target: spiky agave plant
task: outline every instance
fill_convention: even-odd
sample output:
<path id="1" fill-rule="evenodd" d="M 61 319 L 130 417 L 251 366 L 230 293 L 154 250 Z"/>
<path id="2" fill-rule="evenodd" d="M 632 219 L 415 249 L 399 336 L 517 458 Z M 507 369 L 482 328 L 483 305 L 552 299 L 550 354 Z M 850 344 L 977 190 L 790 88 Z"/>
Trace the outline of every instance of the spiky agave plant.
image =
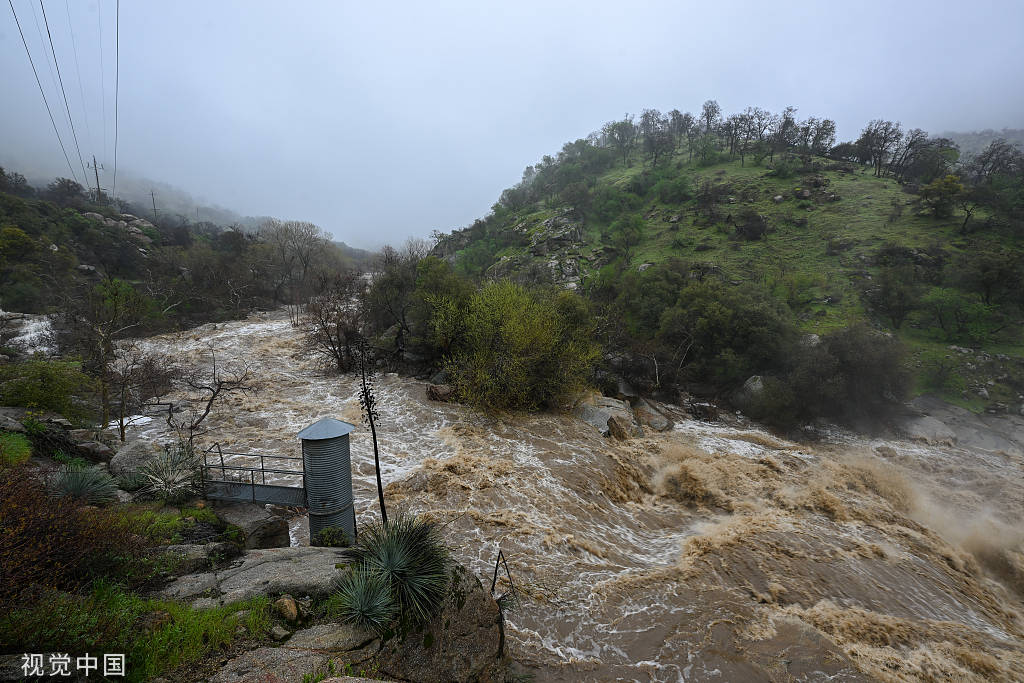
<path id="1" fill-rule="evenodd" d="M 69 496 L 90 504 L 96 504 L 108 502 L 114 499 L 117 485 L 114 479 L 108 474 L 96 468 L 66 465 L 59 468 L 50 480 L 51 491 L 58 496 Z"/>
<path id="2" fill-rule="evenodd" d="M 365 567 L 357 566 L 351 571 L 342 573 L 333 583 L 334 590 L 332 602 L 333 610 L 342 620 L 355 626 L 379 634 L 383 633 L 396 615 L 396 607 L 386 580 L 379 573 L 368 571 Z"/>
<path id="3" fill-rule="evenodd" d="M 170 502 L 180 501 L 188 498 L 198 492 L 197 480 L 198 474 L 198 465 L 192 450 L 187 444 L 183 443 L 166 449 L 164 453 L 143 465 L 138 471 L 146 483 L 143 490 L 159 499 Z"/>
<path id="4" fill-rule="evenodd" d="M 358 543 L 342 554 L 361 570 L 380 577 L 385 581 L 400 615 L 416 623 L 425 623 L 438 612 L 446 596 L 449 580 L 447 571 L 449 553 L 440 535 L 437 525 L 407 513 L 401 513 L 385 527 L 382 523 L 375 524 L 361 534 Z"/>

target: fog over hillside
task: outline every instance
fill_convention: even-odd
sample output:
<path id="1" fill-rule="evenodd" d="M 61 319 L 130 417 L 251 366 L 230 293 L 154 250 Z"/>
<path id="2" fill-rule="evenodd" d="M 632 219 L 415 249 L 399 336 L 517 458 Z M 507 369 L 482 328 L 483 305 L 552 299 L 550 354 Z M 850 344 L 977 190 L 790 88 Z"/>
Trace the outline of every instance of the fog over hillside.
<path id="1" fill-rule="evenodd" d="M 693 110 L 712 97 L 730 112 L 752 104 L 776 111 L 793 104 L 802 115 L 835 118 L 840 141 L 855 138 L 864 123 L 879 116 L 931 131 L 1021 127 L 1024 92 L 1012 85 L 1024 66 L 1017 30 L 1024 22 L 1021 3 L 866 3 L 833 8 L 810 2 L 775 5 L 729 1 L 692 7 L 662 0 L 634 5 L 525 2 L 499 8 L 461 1 L 383 12 L 379 7 L 320 2 L 295 6 L 258 2 L 129 3 L 120 8 L 120 46 L 115 46 L 115 4 L 109 0 L 48 8 L 48 24 L 82 155 L 75 148 L 38 5 L 20 0 L 13 4 L 76 175 L 88 175 L 92 154 L 103 167 L 100 184 L 111 186 L 116 136 L 123 191 L 131 174 L 155 179 L 243 215 L 312 220 L 348 243 L 368 247 L 468 224 L 486 212 L 502 190 L 517 181 L 522 168 L 625 113 L 646 108 Z M 35 178 L 69 174 L 12 16 L 8 11 L 0 26 L 0 64 L 5 75 L 5 104 L 0 113 L 0 163 Z M 956 46 L 935 51 L 932 41 L 956 25 Z M 115 82 L 119 101 L 115 136 Z"/>

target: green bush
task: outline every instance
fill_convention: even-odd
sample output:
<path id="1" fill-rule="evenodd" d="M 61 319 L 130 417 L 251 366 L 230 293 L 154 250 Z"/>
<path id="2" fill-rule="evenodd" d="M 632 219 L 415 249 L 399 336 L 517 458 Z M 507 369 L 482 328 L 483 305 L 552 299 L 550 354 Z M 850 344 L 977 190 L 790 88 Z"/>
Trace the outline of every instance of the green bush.
<path id="1" fill-rule="evenodd" d="M 74 468 L 85 468 L 89 467 L 89 463 L 83 458 L 76 456 L 70 456 L 62 450 L 58 450 L 54 452 L 52 456 L 55 461 L 63 465 Z"/>
<path id="2" fill-rule="evenodd" d="M 311 538 L 311 545 L 322 547 L 347 547 L 351 545 L 352 540 L 342 528 L 330 526 L 323 529 Z"/>
<path id="3" fill-rule="evenodd" d="M 759 418 L 780 427 L 794 426 L 797 421 L 825 417 L 843 422 L 872 424 L 906 397 L 912 381 L 904 361 L 907 350 L 895 336 L 879 333 L 862 323 L 824 335 L 816 345 L 803 340 L 789 349 L 788 370 L 779 379 L 783 388 L 767 392 L 768 397 Z M 791 402 L 783 400 L 785 389 L 795 398 Z"/>
<path id="4" fill-rule="evenodd" d="M 640 208 L 643 202 L 640 196 L 631 191 L 612 186 L 600 186 L 595 192 L 591 204 L 591 213 L 596 220 L 601 223 L 608 223 L 618 218 L 621 214 L 630 212 Z"/>
<path id="5" fill-rule="evenodd" d="M 99 504 L 108 502 L 114 499 L 117 486 L 113 478 L 107 473 L 92 467 L 79 467 L 71 465 L 64 465 L 49 479 L 49 487 L 54 494 L 60 496 L 67 496 L 89 504 Z"/>
<path id="6" fill-rule="evenodd" d="M 119 488 L 129 492 L 134 492 L 143 489 L 148 483 L 147 478 L 141 473 L 136 470 L 129 470 L 118 477 L 117 481 Z"/>
<path id="7" fill-rule="evenodd" d="M 26 461 L 31 455 L 32 450 L 31 443 L 27 437 L 22 434 L 9 432 L 0 432 L 0 466 L 18 465 Z"/>
<path id="8" fill-rule="evenodd" d="M 654 191 L 661 201 L 670 204 L 680 204 L 694 197 L 693 183 L 690 177 L 683 175 L 679 175 L 673 178 L 666 178 L 659 181 L 654 187 Z"/>
<path id="9" fill-rule="evenodd" d="M 401 514 L 389 520 L 387 528 L 379 523 L 360 534 L 358 544 L 342 552 L 354 567 L 353 574 L 372 575 L 383 582 L 390 594 L 395 613 L 415 624 L 427 622 L 440 608 L 446 596 L 449 583 L 447 569 L 449 554 L 436 525 L 409 514 Z M 351 596 L 348 603 L 351 615 L 356 596 L 367 610 L 376 603 L 376 588 L 371 579 L 343 579 Z"/>
<path id="10" fill-rule="evenodd" d="M 81 499 L 70 496 L 51 496 L 35 472 L 26 465 L 0 468 L 0 564 L 4 575 L 0 585 L 0 615 L 19 601 L 45 590 L 76 590 L 103 576 L 117 576 L 119 580 L 129 584 L 148 581 L 152 568 L 144 553 L 149 541 L 134 532 L 136 526 L 115 508 L 95 508 L 83 505 Z"/>
<path id="11" fill-rule="evenodd" d="M 120 652 L 126 655 L 126 681 L 147 681 L 226 649 L 240 637 L 238 626 L 245 625 L 248 637 L 264 639 L 270 627 L 270 606 L 268 598 L 260 597 L 226 606 L 200 610 L 172 601 L 144 599 L 110 583 L 98 582 L 91 590 L 83 595 L 52 591 L 31 602 L 0 614 L 0 642 L 18 652 Z M 167 613 L 167 621 L 150 630 L 141 627 L 153 613 Z M 238 613 L 243 610 L 249 611 L 243 619 Z"/>
<path id="12" fill-rule="evenodd" d="M 0 366 L 0 404 L 52 411 L 59 413 L 72 420 L 81 420 L 89 416 L 90 411 L 83 406 L 83 400 L 93 395 L 94 381 L 81 371 L 78 363 L 68 361 L 46 360 L 38 356 L 25 361 Z"/>
<path id="13" fill-rule="evenodd" d="M 460 399 L 486 410 L 533 409 L 557 405 L 565 396 L 585 383 L 598 357 L 598 349 L 592 340 L 592 322 L 583 301 L 571 293 L 534 290 L 507 281 L 489 283 L 472 295 L 466 307 L 447 324 L 459 325 L 457 340 L 445 366 Z"/>
<path id="14" fill-rule="evenodd" d="M 773 166 L 772 175 L 777 178 L 789 178 L 795 175 L 799 172 L 801 167 L 797 160 L 792 158 L 784 158 L 776 160 Z"/>

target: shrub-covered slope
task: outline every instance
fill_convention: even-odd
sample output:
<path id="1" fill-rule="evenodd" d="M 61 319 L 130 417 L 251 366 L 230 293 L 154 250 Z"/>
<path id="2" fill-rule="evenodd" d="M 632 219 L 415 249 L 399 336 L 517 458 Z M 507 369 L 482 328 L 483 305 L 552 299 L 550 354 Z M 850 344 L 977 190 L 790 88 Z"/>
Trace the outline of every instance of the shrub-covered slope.
<path id="1" fill-rule="evenodd" d="M 1020 325 L 1024 303 L 1024 230 L 1021 223 L 1022 167 L 1019 152 L 994 151 L 990 158 L 958 160 L 955 145 L 944 139 L 923 138 L 911 143 L 911 130 L 874 165 L 866 148 L 871 123 L 860 140 L 831 147 L 824 156 L 798 144 L 752 145 L 744 154 L 717 128 L 691 139 L 681 134 L 673 150 L 656 157 L 638 129 L 636 150 L 619 155 L 607 131 L 566 145 L 557 158 L 548 157 L 525 172 L 523 182 L 505 192 L 489 216 L 441 238 L 433 253 L 449 259 L 462 274 L 531 282 L 552 281 L 614 308 L 635 361 L 640 347 L 664 334 L 663 316 L 682 286 L 695 281 L 710 282 L 742 297 L 765 297 L 762 306 L 783 306 L 804 333 L 822 335 L 863 323 L 900 338 L 911 351 L 906 361 L 919 392 L 929 390 L 976 409 L 1019 411 L 1024 387 Z M 933 163 L 899 161 L 913 143 L 934 151 Z"/>

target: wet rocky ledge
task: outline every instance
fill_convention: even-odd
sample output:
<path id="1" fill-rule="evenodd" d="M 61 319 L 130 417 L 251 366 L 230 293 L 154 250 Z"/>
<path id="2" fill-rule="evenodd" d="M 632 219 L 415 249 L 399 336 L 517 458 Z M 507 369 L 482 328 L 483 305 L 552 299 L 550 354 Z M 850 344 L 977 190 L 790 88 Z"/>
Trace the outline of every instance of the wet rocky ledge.
<path id="1" fill-rule="evenodd" d="M 503 616 L 498 605 L 476 576 L 457 563 L 451 569 L 450 592 L 439 614 L 429 623 L 419 627 L 396 627 L 380 636 L 343 623 L 331 622 L 295 628 L 307 620 L 307 601 L 285 594 L 274 603 L 275 611 L 289 628 L 276 625 L 271 633 L 281 644 L 256 648 L 228 661 L 211 679 L 211 683 L 289 683 L 303 680 L 304 676 L 347 674 L 365 675 L 377 680 L 416 681 L 426 683 L 505 681 L 506 664 Z M 329 571 L 324 562 L 335 559 L 337 550 L 317 548 L 285 548 L 268 551 L 252 551 L 246 555 L 247 570 L 233 574 L 236 581 L 252 581 L 248 590 L 253 594 L 276 595 L 285 586 L 300 595 L 323 595 L 330 578 L 336 574 L 332 565 Z M 336 680 L 359 681 L 367 678 L 342 676 Z M 302 576 L 294 577 L 295 565 L 303 565 Z M 195 587 L 204 584 L 205 577 L 188 582 Z"/>

